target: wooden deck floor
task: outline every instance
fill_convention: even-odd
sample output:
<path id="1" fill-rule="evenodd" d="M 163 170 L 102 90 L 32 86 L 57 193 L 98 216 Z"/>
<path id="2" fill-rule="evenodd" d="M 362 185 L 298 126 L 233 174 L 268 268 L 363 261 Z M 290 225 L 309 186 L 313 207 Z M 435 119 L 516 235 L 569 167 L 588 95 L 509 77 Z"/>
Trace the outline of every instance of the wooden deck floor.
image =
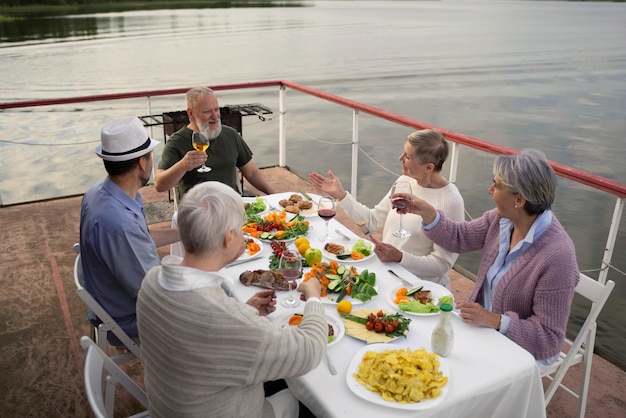
<path id="1" fill-rule="evenodd" d="M 81 195 L 59 199 L 0 208 L 1 241 L 0 248 L 0 368 L 3 377 L 0 382 L 0 417 L 81 417 L 92 416 L 84 392 L 82 375 L 84 356 L 78 342 L 78 338 L 89 333 L 84 304 L 76 295 L 72 270 L 75 257 L 71 247 L 78 239 L 78 224 Z M 591 379 L 591 391 L 588 402 L 587 417 L 626 417 L 626 401 L 624 393 L 626 373 L 595 355 Z M 149 186 L 141 190 L 150 224 L 154 227 L 168 227 L 173 205 L 167 202 L 167 193 L 158 193 Z M 290 171 L 279 168 L 269 168 L 264 171 L 280 191 L 294 191 L 299 189 L 314 192 L 309 182 Z M 546 410 L 549 417 L 574 417 L 576 413 L 576 401 L 560 390 Z M 452 288 L 456 298 L 464 299 L 472 289 L 473 282 L 459 274 L 452 274 Z M 137 411 L 138 405 L 123 394 L 116 400 L 116 416 L 124 416 Z M 123 365 L 132 377 L 141 380 L 141 364 L 137 361 Z M 357 233 L 361 230 L 340 211 L 335 218 Z M 576 385 L 579 380 L 578 368 L 574 368 L 566 379 L 567 383 Z M 158 249 L 162 256 L 169 252 L 167 247 Z"/>

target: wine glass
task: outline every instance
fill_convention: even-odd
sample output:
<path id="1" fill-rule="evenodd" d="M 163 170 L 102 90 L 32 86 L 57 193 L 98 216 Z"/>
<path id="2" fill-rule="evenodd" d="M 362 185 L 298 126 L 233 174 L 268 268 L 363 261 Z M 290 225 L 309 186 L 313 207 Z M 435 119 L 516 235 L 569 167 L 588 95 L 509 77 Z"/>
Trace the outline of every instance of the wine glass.
<path id="1" fill-rule="evenodd" d="M 296 280 L 300 277 L 302 266 L 302 261 L 297 251 L 288 249 L 281 254 L 279 262 L 279 271 L 288 282 L 289 286 L 289 293 L 287 297 L 281 301 L 281 305 L 287 308 L 294 308 L 300 305 L 299 299 L 293 297 L 292 284 L 297 284 Z"/>
<path id="2" fill-rule="evenodd" d="M 331 197 L 320 197 L 318 205 L 318 214 L 325 222 L 326 226 L 325 231 L 325 235 L 319 241 L 324 242 L 331 239 L 331 238 L 328 232 L 328 226 L 329 222 L 336 214 L 336 205 L 335 200 Z"/>
<path id="3" fill-rule="evenodd" d="M 391 191 L 391 195 L 398 193 L 405 193 L 412 194 L 411 186 L 409 182 L 400 180 L 394 183 Z M 403 218 L 404 214 L 400 214 L 400 224 L 398 229 L 392 233 L 393 235 L 400 238 L 407 238 L 411 236 L 411 233 L 403 227 Z M 403 209 L 408 206 L 408 202 L 403 199 L 396 199 L 392 201 L 392 205 L 399 209 Z"/>
<path id="4" fill-rule="evenodd" d="M 194 148 L 198 151 L 202 152 L 206 152 L 210 145 L 208 138 L 199 132 L 192 132 L 192 144 Z M 201 167 L 197 169 L 197 172 L 203 173 L 208 172 L 212 170 L 212 168 L 208 167 L 203 163 Z"/>

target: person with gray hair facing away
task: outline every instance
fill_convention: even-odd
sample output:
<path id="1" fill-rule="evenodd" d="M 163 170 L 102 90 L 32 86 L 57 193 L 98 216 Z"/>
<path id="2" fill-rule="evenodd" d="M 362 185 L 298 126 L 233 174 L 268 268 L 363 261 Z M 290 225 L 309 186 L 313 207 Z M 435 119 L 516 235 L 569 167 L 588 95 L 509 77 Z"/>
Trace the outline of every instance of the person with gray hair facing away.
<path id="1" fill-rule="evenodd" d="M 449 288 L 451 283 L 447 274 L 454 264 L 458 255 L 432 243 L 421 231 L 421 219 L 417 216 L 404 217 L 402 226 L 412 234 L 409 238 L 396 237 L 393 233 L 398 227 L 401 218 L 392 207 L 389 197 L 391 189 L 372 210 L 360 203 L 343 188 L 339 179 L 329 169 L 327 178 L 315 172 L 308 176 L 316 188 L 338 200 L 339 204 L 354 221 L 364 220 L 371 232 L 381 232 L 382 239 L 371 238 L 375 245 L 375 253 L 382 262 L 397 262 L 421 279 L 435 282 Z M 463 199 L 456 186 L 444 178 L 440 171 L 449 154 L 447 140 L 436 130 L 419 130 L 408 135 L 403 147 L 403 153 L 398 157 L 402 164 L 402 175 L 396 180 L 408 182 L 413 193 L 442 211 L 452 219 L 460 221 L 464 219 L 464 204 Z"/>
<path id="2" fill-rule="evenodd" d="M 206 182 L 194 186 L 180 203 L 178 216 L 181 240 L 185 249 L 184 258 L 166 255 L 161 266 L 151 269 L 143 282 L 137 302 L 138 322 L 142 340 L 142 362 L 145 373 L 144 379 L 150 404 L 150 415 L 156 417 L 298 417 L 299 401 L 286 389 L 264 400 L 264 382 L 305 374 L 319 365 L 327 343 L 328 327 L 320 297 L 321 288 L 316 280 L 302 283 L 299 288 L 306 300 L 303 321 L 299 327 L 278 327 L 264 317 L 275 310 L 276 298 L 273 290 L 261 290 L 244 303 L 229 295 L 230 280 L 219 271 L 243 253 L 245 246 L 242 228 L 245 216 L 241 197 L 231 188 L 219 182 Z"/>
<path id="3" fill-rule="evenodd" d="M 482 217 L 468 222 L 455 222 L 423 200 L 409 194 L 394 194 L 391 201 L 404 200 L 409 206 L 398 212 L 420 214 L 425 235 L 448 250 L 463 253 L 482 249 L 483 253 L 475 285 L 468 301 L 457 303 L 464 322 L 497 330 L 530 352 L 535 358 L 540 369 L 556 360 L 561 351 L 575 288 L 580 277 L 573 243 L 551 210 L 557 187 L 557 177 L 544 154 L 536 150 L 525 150 L 518 154 L 497 156 L 493 166 L 493 182 L 488 190 L 497 207 L 484 213 Z"/>

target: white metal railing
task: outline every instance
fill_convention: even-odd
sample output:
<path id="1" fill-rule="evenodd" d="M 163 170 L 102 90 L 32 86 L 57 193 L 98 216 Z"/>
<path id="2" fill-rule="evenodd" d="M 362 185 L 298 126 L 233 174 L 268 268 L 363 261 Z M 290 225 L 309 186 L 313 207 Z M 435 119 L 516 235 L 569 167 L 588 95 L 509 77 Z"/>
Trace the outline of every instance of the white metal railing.
<path id="1" fill-rule="evenodd" d="M 350 191 L 353 195 L 357 195 L 359 140 L 359 116 L 363 113 L 400 125 L 418 129 L 437 129 L 452 143 L 449 178 L 452 182 L 456 182 L 461 145 L 484 152 L 497 155 L 502 154 L 514 154 L 516 150 L 504 147 L 438 127 L 400 115 L 284 80 L 268 81 L 212 86 L 212 90 L 233 90 L 254 88 L 279 87 L 279 166 L 286 167 L 287 157 L 287 141 L 286 116 L 287 112 L 286 93 L 288 88 L 351 109 L 353 114 L 352 123 Z M 622 218 L 626 195 L 626 184 L 604 178 L 555 162 L 551 162 L 557 175 L 574 181 L 585 186 L 590 187 L 615 196 L 616 200 L 599 274 L 598 281 L 605 284 L 610 267 L 615 268 L 611 264 L 612 257 L 619 231 L 619 226 Z M 0 110 L 54 105 L 62 104 L 119 100 L 142 97 L 146 98 L 148 115 L 153 115 L 152 97 L 184 94 L 189 88 L 185 87 L 173 89 L 63 98 L 15 102 L 0 103 Z M 152 125 L 149 130 L 153 136 Z"/>

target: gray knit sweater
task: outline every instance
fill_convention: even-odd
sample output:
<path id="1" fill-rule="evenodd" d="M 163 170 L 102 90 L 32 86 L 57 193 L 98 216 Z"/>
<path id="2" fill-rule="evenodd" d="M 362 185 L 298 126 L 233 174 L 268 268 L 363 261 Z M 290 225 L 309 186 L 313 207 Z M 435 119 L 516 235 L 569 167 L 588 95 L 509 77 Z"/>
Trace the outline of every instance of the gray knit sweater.
<path id="1" fill-rule="evenodd" d="M 264 399 L 263 382 L 307 373 L 318 365 L 325 349 L 327 337 L 327 326 L 322 303 L 307 301 L 301 326 L 279 328 L 257 313 L 256 309 L 227 295 L 220 286 L 222 278 L 214 273 L 206 273 L 193 269 L 163 264 L 150 270 L 143 282 L 138 298 L 137 313 L 141 340 L 145 382 L 150 404 L 150 412 L 152 417 L 274 417 L 272 405 Z M 208 286 L 179 291 L 166 290 L 160 283 L 191 283 L 200 276 Z"/>
<path id="2" fill-rule="evenodd" d="M 552 223 L 548 228 L 513 264 L 500 280 L 495 290 L 493 304 L 493 312 L 505 314 L 512 319 L 506 335 L 512 340 L 527 350 L 538 360 L 547 359 L 561 352 L 575 287 L 580 277 L 573 243 L 557 219 L 553 217 Z M 453 252 L 463 253 L 484 249 L 474 289 L 470 297 L 470 301 L 481 301 L 483 284 L 488 270 L 498 255 L 500 219 L 495 209 L 487 212 L 481 217 L 470 222 L 456 223 L 448 219 L 441 213 L 441 220 L 433 229 L 424 232 L 432 241 Z"/>

